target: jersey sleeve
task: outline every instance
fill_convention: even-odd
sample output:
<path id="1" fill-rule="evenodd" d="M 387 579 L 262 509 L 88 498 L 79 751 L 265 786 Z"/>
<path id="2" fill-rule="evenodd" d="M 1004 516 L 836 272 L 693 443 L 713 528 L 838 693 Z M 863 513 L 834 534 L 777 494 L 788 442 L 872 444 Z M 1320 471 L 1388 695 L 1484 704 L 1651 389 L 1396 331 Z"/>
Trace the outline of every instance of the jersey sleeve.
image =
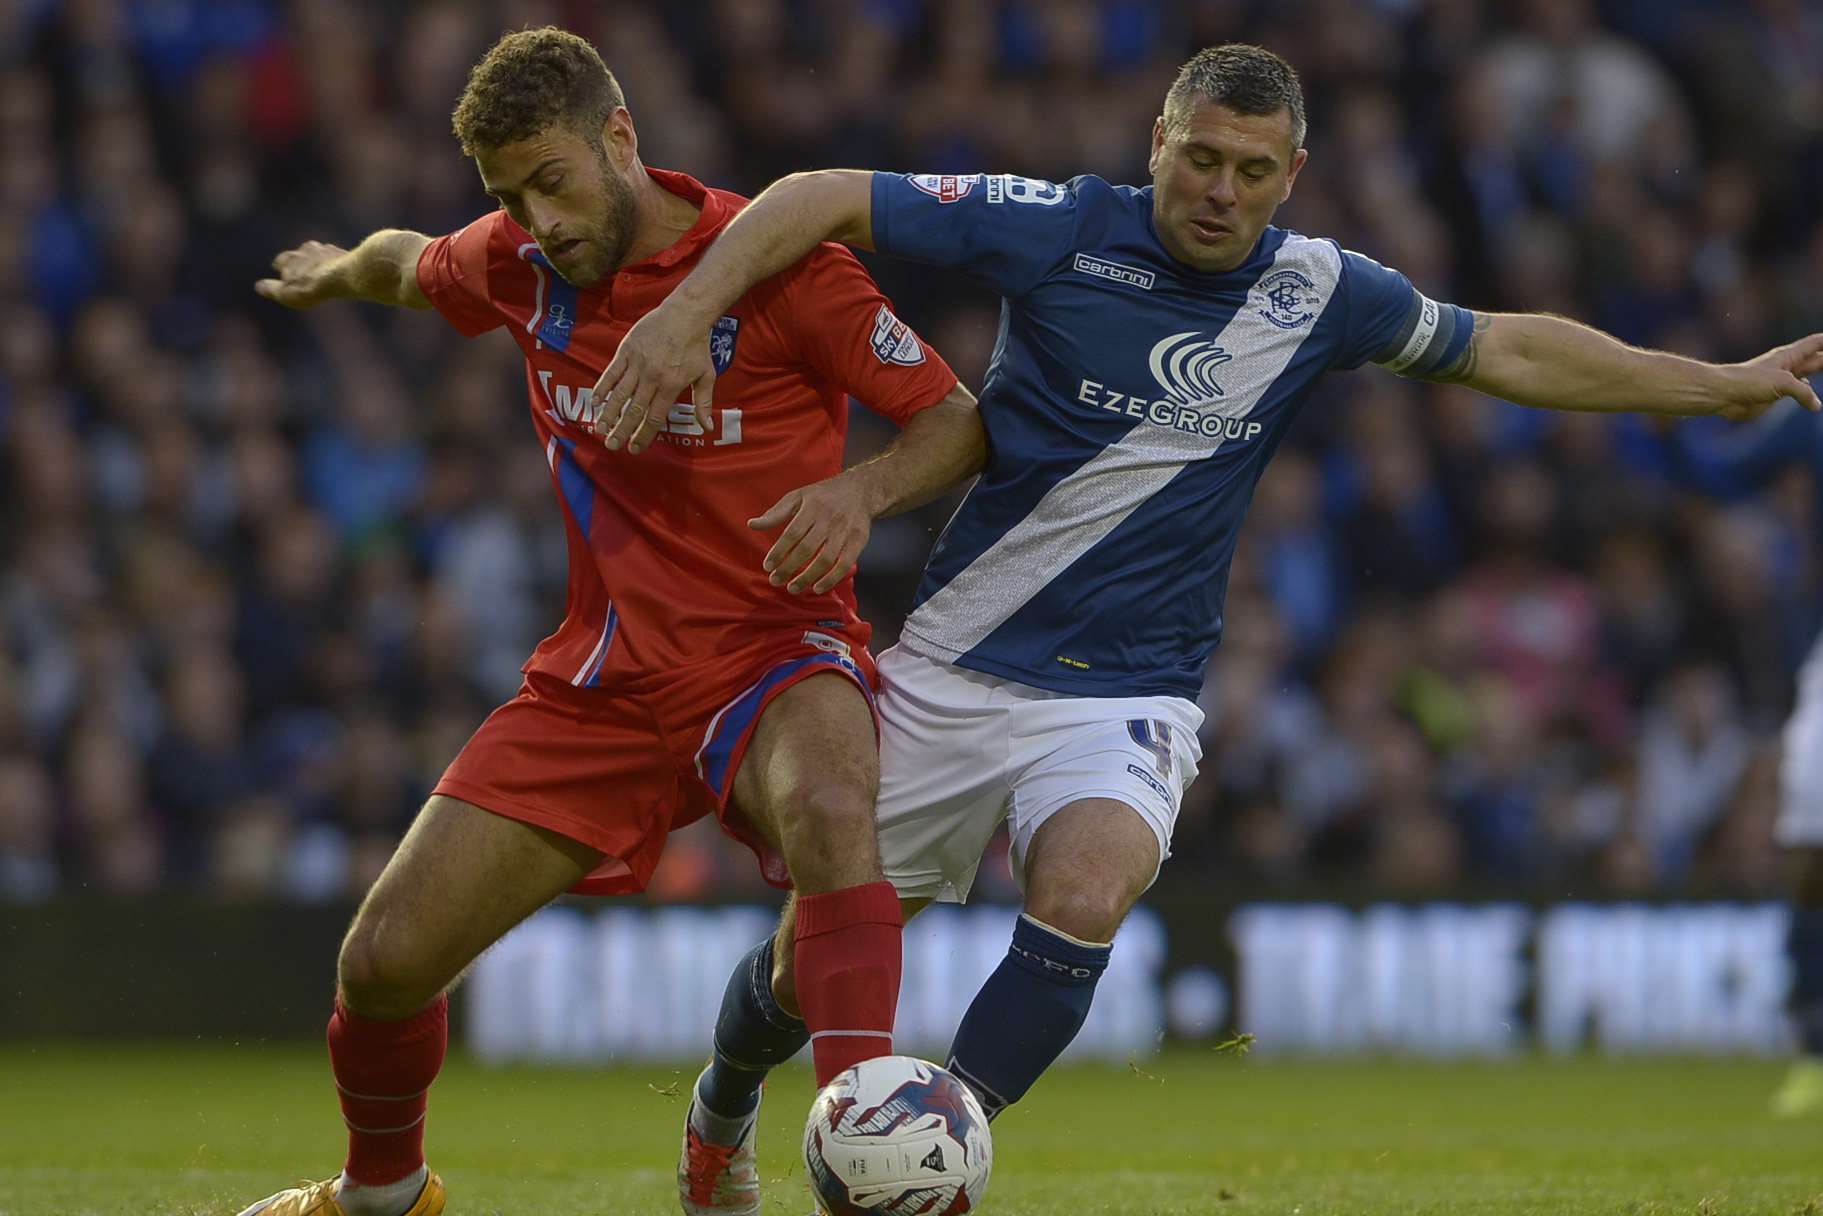
<path id="1" fill-rule="evenodd" d="M 433 306 L 457 331 L 470 338 L 504 323 L 493 301 L 488 281 L 489 245 L 497 224 L 493 215 L 476 220 L 456 232 L 433 239 L 421 252 L 417 267 L 418 285 Z"/>
<path id="2" fill-rule="evenodd" d="M 943 399 L 959 381 L 947 363 L 892 311 L 890 303 L 852 253 L 839 245 L 822 244 L 792 270 L 784 292 L 788 337 L 807 366 L 866 405 L 903 425 L 917 412 Z"/>
<path id="3" fill-rule="evenodd" d="M 1407 377 L 1423 377 L 1455 361 L 1465 350 L 1472 333 L 1473 313 L 1457 306 L 1433 301 L 1418 291 L 1405 275 L 1352 251 L 1344 250 L 1342 280 L 1345 333 L 1335 366 L 1354 369 L 1367 361 Z"/>
<path id="4" fill-rule="evenodd" d="M 875 172 L 872 181 L 871 223 L 874 247 L 882 252 L 957 269 L 1004 297 L 1017 298 L 1033 288 L 1065 254 L 1074 237 L 1077 219 L 1077 195 L 1065 185 L 1010 175 L 909 175 Z"/>

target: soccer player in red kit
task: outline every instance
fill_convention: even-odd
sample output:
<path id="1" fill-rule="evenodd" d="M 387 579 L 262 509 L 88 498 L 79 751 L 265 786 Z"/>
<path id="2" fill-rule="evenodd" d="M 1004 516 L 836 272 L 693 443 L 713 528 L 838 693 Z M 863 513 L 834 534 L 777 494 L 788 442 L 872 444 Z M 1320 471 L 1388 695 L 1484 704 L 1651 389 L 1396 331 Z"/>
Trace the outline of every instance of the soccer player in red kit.
<path id="1" fill-rule="evenodd" d="M 986 446 L 971 397 L 943 361 L 903 325 L 851 254 L 831 244 L 747 294 L 713 327 L 714 404 L 674 403 L 630 445 L 595 435 L 592 387 L 629 327 L 679 283 L 745 200 L 641 164 L 634 127 L 617 83 L 587 41 L 551 27 L 506 35 L 472 71 L 453 124 L 500 209 L 440 239 L 388 229 L 347 251 L 314 242 L 280 255 L 259 293 L 294 308 L 343 297 L 437 310 L 466 336 L 504 325 L 524 352 L 532 417 L 562 510 L 571 553 L 567 617 L 528 661 L 519 695 L 492 713 L 454 761 L 355 916 L 340 954 L 328 1045 L 350 1143 L 341 1175 L 256 1202 L 242 1216 L 436 1216 L 445 1190 L 423 1161 L 425 1097 L 445 1054 L 447 989 L 481 950 L 559 893 L 632 894 L 648 883 L 668 832 L 708 814 L 757 853 L 768 881 L 798 890 L 796 935 L 755 951 L 750 984 L 732 985 L 730 999 L 760 1002 L 771 1041 L 728 1045 L 698 1084 L 747 1094 L 738 1063 L 811 1040 L 819 1084 L 858 1060 L 889 1052 L 899 980 L 901 920 L 894 889 L 882 879 L 872 820 L 878 771 L 867 625 L 858 618 L 849 577 L 872 518 L 921 503 L 980 468 Z M 685 1211 L 758 1213 L 751 1126 L 695 1116 L 695 1103 L 679 1174 Z M 904 424 L 898 441 L 874 461 L 839 472 L 849 393 Z M 770 990 L 775 950 L 793 951 L 802 1022 Z"/>

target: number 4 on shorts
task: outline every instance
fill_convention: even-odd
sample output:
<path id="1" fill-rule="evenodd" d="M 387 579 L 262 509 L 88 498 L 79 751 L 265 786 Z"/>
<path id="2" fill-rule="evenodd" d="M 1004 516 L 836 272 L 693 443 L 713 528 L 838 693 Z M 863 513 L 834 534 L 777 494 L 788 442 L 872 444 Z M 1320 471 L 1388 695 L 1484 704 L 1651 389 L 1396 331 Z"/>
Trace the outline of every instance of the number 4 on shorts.
<path id="1" fill-rule="evenodd" d="M 1162 777 L 1169 778 L 1172 774 L 1171 727 L 1167 722 L 1155 720 L 1133 719 L 1127 722 L 1130 735 L 1139 746 L 1152 754 L 1156 768 Z"/>

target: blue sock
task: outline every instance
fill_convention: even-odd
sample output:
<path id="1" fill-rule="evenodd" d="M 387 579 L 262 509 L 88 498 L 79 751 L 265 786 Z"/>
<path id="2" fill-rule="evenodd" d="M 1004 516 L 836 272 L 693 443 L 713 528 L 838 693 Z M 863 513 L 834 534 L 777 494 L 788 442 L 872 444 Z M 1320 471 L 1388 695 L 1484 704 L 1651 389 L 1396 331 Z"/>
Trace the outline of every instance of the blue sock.
<path id="1" fill-rule="evenodd" d="M 1786 950 L 1793 970 L 1790 1004 L 1802 1052 L 1823 1058 L 1823 907 L 1800 906 L 1793 906 Z"/>
<path id="2" fill-rule="evenodd" d="M 1086 945 L 1023 914 L 1016 924 L 1009 953 L 985 983 L 964 1016 L 955 1037 L 947 1067 L 974 1090 L 990 1118 L 1021 1098 L 1077 1035 L 1088 1013 L 1096 984 L 1109 962 L 1112 945 Z"/>
<path id="3" fill-rule="evenodd" d="M 725 992 L 714 1032 L 714 1059 L 697 1086 L 697 1098 L 711 1113 L 724 1118 L 743 1118 L 758 1107 L 761 1086 L 770 1069 L 789 1060 L 810 1041 L 804 1022 L 783 1011 L 772 994 L 773 941 L 770 937 L 747 954 L 734 969 Z"/>

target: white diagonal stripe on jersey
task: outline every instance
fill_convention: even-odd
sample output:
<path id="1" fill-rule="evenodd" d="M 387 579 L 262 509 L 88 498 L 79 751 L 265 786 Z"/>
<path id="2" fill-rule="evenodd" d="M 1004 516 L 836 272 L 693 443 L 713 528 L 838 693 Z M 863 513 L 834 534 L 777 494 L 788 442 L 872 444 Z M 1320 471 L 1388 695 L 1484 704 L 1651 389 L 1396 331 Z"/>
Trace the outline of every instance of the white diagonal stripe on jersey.
<path id="1" fill-rule="evenodd" d="M 977 646 L 1193 462 L 1213 455 L 1224 440 L 1141 423 L 1050 489 L 1030 513 L 915 610 L 903 627 L 917 650 L 949 662 Z M 1335 247 L 1328 242 L 1289 234 L 1261 280 L 1278 270 L 1295 269 L 1311 279 L 1321 297 L 1311 323 L 1289 331 L 1264 318 L 1252 292 L 1214 341 L 1220 348 L 1236 353 L 1221 377 L 1229 395 L 1212 404 L 1212 413 L 1228 421 L 1244 418 L 1268 392 L 1317 325 L 1338 284 L 1342 260 Z"/>

